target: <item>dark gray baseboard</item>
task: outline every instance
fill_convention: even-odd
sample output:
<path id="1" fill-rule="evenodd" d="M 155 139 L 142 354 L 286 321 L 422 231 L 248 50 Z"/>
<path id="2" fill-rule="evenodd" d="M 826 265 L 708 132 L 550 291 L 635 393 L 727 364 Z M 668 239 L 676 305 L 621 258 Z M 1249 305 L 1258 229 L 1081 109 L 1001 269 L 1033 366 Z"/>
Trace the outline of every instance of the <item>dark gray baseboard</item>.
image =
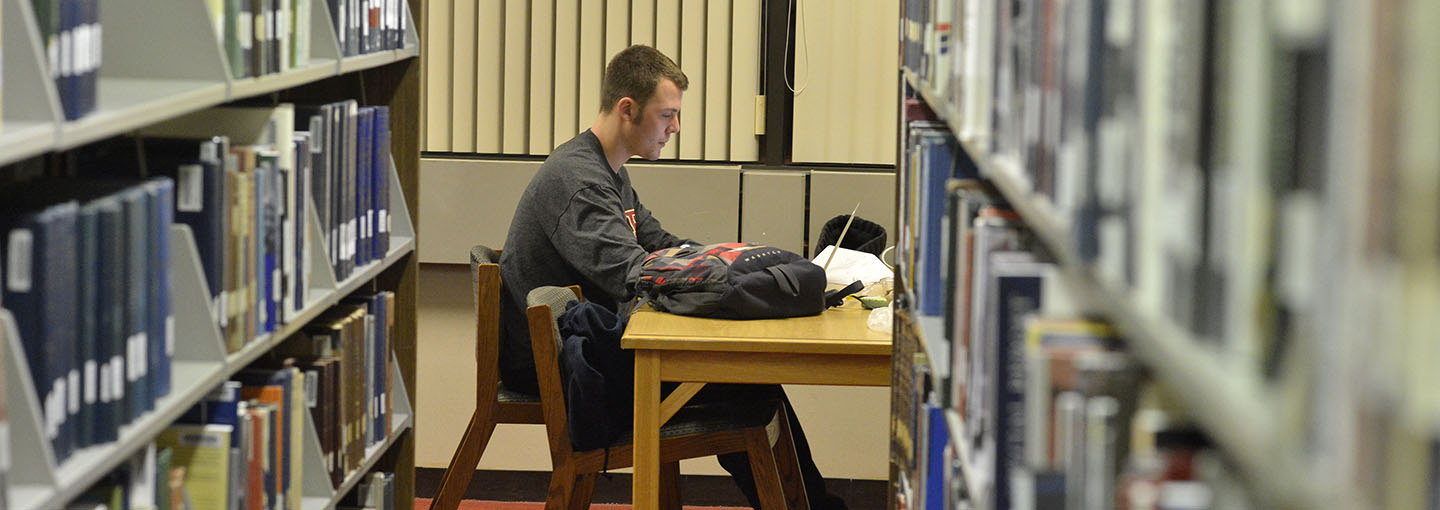
<path id="1" fill-rule="evenodd" d="M 464 499 L 537 502 L 545 500 L 550 475 L 549 471 L 508 471 L 480 470 L 472 477 Z M 707 475 L 682 475 L 682 492 L 685 505 L 746 507 L 748 504 L 729 476 Z M 828 491 L 844 499 L 850 510 L 887 510 L 888 481 L 881 480 L 827 479 L 826 484 Z M 631 475 L 627 473 L 612 473 L 600 477 L 597 481 L 592 502 L 631 504 Z M 444 469 L 416 467 L 415 493 L 417 498 L 433 498 L 438 491 Z"/>

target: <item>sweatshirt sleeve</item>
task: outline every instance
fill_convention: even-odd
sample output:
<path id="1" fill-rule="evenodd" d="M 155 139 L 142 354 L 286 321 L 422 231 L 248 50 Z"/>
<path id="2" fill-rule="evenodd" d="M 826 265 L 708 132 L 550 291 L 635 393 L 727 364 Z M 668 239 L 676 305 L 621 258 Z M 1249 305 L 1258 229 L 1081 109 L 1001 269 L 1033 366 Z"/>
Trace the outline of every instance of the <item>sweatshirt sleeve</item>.
<path id="1" fill-rule="evenodd" d="M 618 193 L 613 187 L 589 186 L 574 193 L 566 203 L 562 204 L 550 237 L 555 247 L 567 264 L 612 297 L 623 301 L 631 295 L 625 284 L 631 268 L 642 262 L 649 251 L 642 247 L 624 214 Z"/>

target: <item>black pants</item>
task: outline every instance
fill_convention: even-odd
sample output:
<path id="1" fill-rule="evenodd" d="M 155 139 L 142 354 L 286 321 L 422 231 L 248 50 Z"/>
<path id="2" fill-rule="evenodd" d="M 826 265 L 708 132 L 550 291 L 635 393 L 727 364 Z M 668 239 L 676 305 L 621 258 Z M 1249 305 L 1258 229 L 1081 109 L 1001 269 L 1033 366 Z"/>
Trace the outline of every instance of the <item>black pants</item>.
<path id="1" fill-rule="evenodd" d="M 708 384 L 691 400 L 695 402 L 735 401 L 752 401 L 759 402 L 778 398 L 782 401 L 786 411 L 799 466 L 810 506 L 814 510 L 846 510 L 846 503 L 843 499 L 827 492 L 824 480 L 815 464 L 807 439 L 788 397 L 780 385 L 718 384 Z M 758 509 L 761 505 L 748 457 L 744 451 L 717 456 L 719 463 L 730 475 L 751 506 Z M 502 367 L 502 379 L 507 388 L 518 392 L 539 393 L 533 370 L 521 370 L 509 371 Z M 662 387 L 662 394 L 668 394 L 676 385 L 672 383 L 664 383 Z"/>
<path id="2" fill-rule="evenodd" d="M 823 478 L 814 462 L 810 447 L 796 414 L 782 387 L 777 385 L 721 384 L 708 384 L 691 401 L 704 401 L 741 399 L 755 401 L 778 398 L 783 404 L 786 412 L 798 462 L 810 506 L 814 510 L 846 510 L 846 504 L 843 499 L 827 492 Z M 761 505 L 747 453 L 742 451 L 717 456 L 719 463 L 727 471 L 753 508 L 760 509 Z"/>

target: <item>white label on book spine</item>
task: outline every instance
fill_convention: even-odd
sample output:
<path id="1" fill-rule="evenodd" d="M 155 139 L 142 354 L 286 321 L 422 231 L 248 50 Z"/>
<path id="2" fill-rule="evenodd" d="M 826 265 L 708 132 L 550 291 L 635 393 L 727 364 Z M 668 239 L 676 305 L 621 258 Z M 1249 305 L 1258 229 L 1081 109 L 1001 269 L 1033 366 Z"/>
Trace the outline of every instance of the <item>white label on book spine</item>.
<path id="1" fill-rule="evenodd" d="M 380 233 L 385 233 L 389 231 L 389 219 L 388 214 L 386 210 L 379 210 L 378 213 L 378 223 L 377 225 Z"/>
<path id="2" fill-rule="evenodd" d="M 60 33 L 60 61 L 59 70 L 60 76 L 65 77 L 73 75 L 74 69 L 73 30 L 68 30 Z"/>
<path id="3" fill-rule="evenodd" d="M 305 371 L 305 377 L 304 381 L 305 387 L 305 404 L 307 408 L 314 409 L 318 404 L 318 385 L 319 375 L 318 371 L 313 370 Z"/>
<path id="4" fill-rule="evenodd" d="M 31 253 L 33 245 L 33 234 L 29 229 L 19 228 L 11 231 L 8 240 L 8 259 L 5 264 L 8 269 L 6 277 L 6 286 L 9 291 L 18 293 L 29 292 L 32 286 L 32 266 Z"/>
<path id="5" fill-rule="evenodd" d="M 77 25 L 70 32 L 70 63 L 69 72 L 73 75 L 83 74 L 87 70 L 86 63 L 88 59 L 88 39 L 89 25 Z"/>
<path id="6" fill-rule="evenodd" d="M 57 436 L 58 428 L 56 420 L 57 412 L 55 393 L 53 389 L 46 393 L 43 406 L 44 408 L 43 414 L 44 414 L 43 420 L 47 439 L 53 440 Z"/>
<path id="7" fill-rule="evenodd" d="M 373 237 L 378 229 L 375 222 L 375 218 L 374 211 L 372 210 L 367 212 L 367 236 Z"/>
<path id="8" fill-rule="evenodd" d="M 93 360 L 86 360 L 84 364 L 84 401 L 87 405 L 95 403 L 97 399 L 97 387 L 101 382 L 97 373 L 97 363 Z"/>
<path id="9" fill-rule="evenodd" d="M 66 376 L 56 377 L 53 383 L 53 392 L 55 416 L 55 423 L 57 426 L 65 422 L 67 397 L 68 396 L 67 381 Z"/>
<path id="10" fill-rule="evenodd" d="M 103 403 L 107 403 L 111 401 L 111 368 L 109 362 L 99 365 L 98 383 L 99 395 L 99 401 Z"/>
<path id="11" fill-rule="evenodd" d="M 98 70 L 103 59 L 102 57 L 103 51 L 103 26 L 99 23 L 94 23 L 92 33 L 92 44 L 93 48 L 92 52 L 95 68 Z"/>
<path id="12" fill-rule="evenodd" d="M 174 351 L 175 331 L 175 318 L 173 314 L 166 316 L 165 325 L 165 353 L 167 357 L 173 356 Z"/>
<path id="13" fill-rule="evenodd" d="M 243 10 L 238 17 L 236 31 L 239 36 L 239 45 L 244 50 L 250 50 L 253 46 L 253 24 L 252 13 Z"/>
<path id="14" fill-rule="evenodd" d="M 214 312 L 218 319 L 218 323 L 222 328 L 228 326 L 229 321 L 228 302 L 228 291 L 221 291 L 216 297 Z"/>
<path id="15" fill-rule="evenodd" d="M 11 466 L 10 448 L 8 446 L 5 448 L 0 448 L 0 471 L 8 472 Z M 8 422 L 0 422 L 0 444 L 10 445 L 10 435 Z"/>
<path id="16" fill-rule="evenodd" d="M 272 271 L 271 278 L 272 301 L 278 302 L 282 300 L 283 294 L 280 283 L 281 281 L 281 272 L 278 268 Z"/>
<path id="17" fill-rule="evenodd" d="M 123 361 L 120 356 L 114 356 L 110 362 L 111 384 L 111 395 L 113 400 L 119 400 L 125 397 L 124 374 L 122 369 Z"/>
<path id="18" fill-rule="evenodd" d="M 67 396 L 68 412 L 71 414 L 78 414 L 80 402 L 80 371 L 77 369 L 73 369 L 68 373 L 67 390 Z"/>
<path id="19" fill-rule="evenodd" d="M 178 180 L 177 185 L 176 209 L 180 212 L 202 212 L 204 208 L 203 197 L 203 166 L 196 164 L 179 165 L 177 173 Z"/>

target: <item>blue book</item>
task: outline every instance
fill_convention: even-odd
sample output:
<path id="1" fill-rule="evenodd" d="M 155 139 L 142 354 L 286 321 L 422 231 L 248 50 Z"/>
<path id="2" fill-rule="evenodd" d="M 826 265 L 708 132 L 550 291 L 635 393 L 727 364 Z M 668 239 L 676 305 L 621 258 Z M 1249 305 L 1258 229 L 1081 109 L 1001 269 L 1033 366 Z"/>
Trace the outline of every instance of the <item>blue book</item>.
<path id="1" fill-rule="evenodd" d="M 943 510 L 946 506 L 945 474 L 948 467 L 945 462 L 946 458 L 945 451 L 950 442 L 949 429 L 944 417 L 945 407 L 936 405 L 927 405 L 925 419 L 929 420 L 928 428 L 929 434 L 925 446 L 928 450 L 924 475 L 925 479 L 924 489 L 926 493 L 924 498 L 925 506 L 924 510 Z"/>
<path id="2" fill-rule="evenodd" d="M 304 309 L 307 300 L 310 277 L 307 266 L 311 245 L 307 237 L 311 198 L 311 133 L 298 131 L 294 135 L 293 149 L 295 164 L 295 210 L 288 212 L 293 219 L 291 237 L 296 245 L 290 254 L 294 271 L 289 287 L 292 306 L 290 312 L 297 313 Z"/>
<path id="3" fill-rule="evenodd" d="M 390 153 L 389 106 L 375 106 L 373 123 L 374 169 L 373 192 L 376 214 L 375 258 L 383 259 L 389 251 L 390 221 L 389 208 L 391 151 Z"/>
<path id="4" fill-rule="evenodd" d="M 125 410 L 120 399 L 123 395 L 123 357 L 126 334 L 125 328 L 126 298 L 125 280 L 126 258 L 123 206 L 118 197 L 112 195 L 95 199 L 85 206 L 96 209 L 98 224 L 98 244 L 99 268 L 93 280 L 87 280 L 97 290 L 96 297 L 97 333 L 95 349 L 94 367 L 87 364 L 84 369 L 87 374 L 93 370 L 96 378 L 96 410 L 93 431 L 95 444 L 118 440 L 119 425 L 125 421 Z"/>
<path id="5" fill-rule="evenodd" d="M 148 293 L 150 305 L 147 344 L 148 377 L 150 381 L 148 398 L 153 402 L 169 394 L 171 383 L 170 359 L 174 351 L 174 319 L 171 302 L 170 257 L 170 225 L 174 223 L 174 181 L 167 177 L 156 177 L 143 184 L 150 203 L 149 223 L 150 229 L 149 248 L 152 254 L 147 260 L 149 266 Z"/>
<path id="6" fill-rule="evenodd" d="M 55 73 L 58 93 L 62 104 L 62 112 L 66 120 L 76 120 L 82 116 L 79 100 L 78 84 L 76 78 L 76 70 L 73 47 L 63 42 L 74 41 L 75 29 L 79 26 L 80 10 L 79 0 L 58 0 L 60 5 L 59 12 L 59 31 L 58 40 L 62 41 L 59 49 L 61 56 L 53 62 L 59 66 Z"/>
<path id="7" fill-rule="evenodd" d="M 73 449 L 73 421 L 69 420 L 67 384 L 73 379 L 68 375 L 74 365 L 71 358 L 75 348 L 78 331 L 74 318 L 79 306 L 76 300 L 78 253 L 78 203 L 71 201 L 48 205 L 25 204 L 8 201 L 15 214 L 4 219 L 4 302 L 15 318 L 21 343 L 42 410 L 45 433 L 59 461 L 66 459 Z"/>
<path id="8" fill-rule="evenodd" d="M 947 181 L 953 177 L 973 178 L 977 176 L 974 166 L 945 131 L 935 131 L 925 130 L 920 141 L 921 158 L 920 179 L 921 191 L 920 246 L 918 270 L 920 310 L 923 315 L 937 316 L 943 312 L 944 296 L 942 229 L 945 212 Z"/>
<path id="9" fill-rule="evenodd" d="M 123 399 L 127 413 L 125 423 L 129 423 L 153 407 L 147 374 L 148 370 L 149 300 L 148 281 L 151 277 L 149 259 L 153 256 L 149 239 L 151 230 L 149 218 L 151 209 L 147 192 L 142 187 L 131 187 L 116 193 L 122 204 L 123 230 L 123 242 L 126 248 L 125 280 L 123 284 L 126 294 L 124 321 L 126 338 L 123 357 L 125 361 Z"/>
<path id="10" fill-rule="evenodd" d="M 97 347 L 101 333 L 99 321 L 101 287 L 96 284 L 102 275 L 101 249 L 102 237 L 99 203 L 92 201 L 81 206 L 78 213 L 77 224 L 78 257 L 76 294 L 79 308 L 75 317 L 77 328 L 77 347 L 72 356 L 72 361 L 80 370 L 80 394 L 79 411 L 76 417 L 76 447 L 81 448 L 97 443 L 95 429 L 97 425 L 98 383 Z"/>
<path id="11" fill-rule="evenodd" d="M 996 508 L 1010 508 L 1012 491 L 1010 472 L 1024 468 L 1025 432 L 1025 354 L 1026 318 L 1041 310 L 1044 279 L 1050 264 L 1037 262 L 1032 254 L 1024 252 L 1001 252 L 991 257 L 992 291 L 986 299 L 993 299 L 993 308 L 996 312 L 994 336 L 984 340 L 989 363 L 986 370 L 993 374 L 992 396 L 996 452 L 994 469 Z"/>
<path id="12" fill-rule="evenodd" d="M 150 174 L 169 177 L 175 181 L 175 197 L 174 220 L 189 226 L 193 234 L 210 295 L 212 312 L 220 325 L 220 296 L 224 289 L 224 258 L 225 234 L 227 212 L 224 206 L 227 181 L 224 174 L 222 155 L 228 151 L 228 140 L 222 136 L 206 139 L 148 138 L 143 140 L 144 159 Z"/>
<path id="13" fill-rule="evenodd" d="M 370 261 L 373 251 L 371 242 L 373 230 L 373 221 L 374 215 L 370 203 L 371 174 L 373 170 L 373 150 L 372 145 L 374 112 L 372 107 L 361 107 L 358 111 L 356 138 L 356 166 L 355 193 L 359 236 L 357 240 L 356 265 L 362 266 Z"/>

